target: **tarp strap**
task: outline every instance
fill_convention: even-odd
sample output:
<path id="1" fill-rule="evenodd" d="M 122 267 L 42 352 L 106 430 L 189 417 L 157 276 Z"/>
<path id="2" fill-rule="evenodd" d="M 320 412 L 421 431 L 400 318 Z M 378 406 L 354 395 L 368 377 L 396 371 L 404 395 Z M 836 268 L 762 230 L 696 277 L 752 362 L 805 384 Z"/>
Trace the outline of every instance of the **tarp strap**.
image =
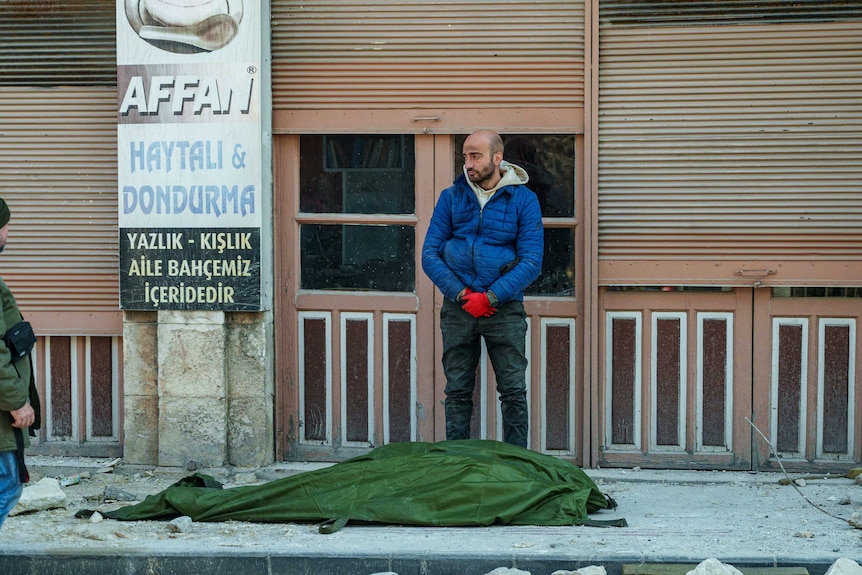
<path id="1" fill-rule="evenodd" d="M 620 518 L 618 519 L 599 520 L 595 519 L 587 519 L 580 524 L 587 526 L 598 527 L 629 527 L 625 518 Z"/>
<path id="2" fill-rule="evenodd" d="M 15 456 L 18 468 L 19 479 L 22 484 L 25 484 L 29 482 L 29 473 L 25 464 L 24 453 L 23 431 L 19 428 L 14 428 L 14 433 L 16 441 L 16 449 Z"/>
<path id="3" fill-rule="evenodd" d="M 348 518 L 344 517 L 343 518 L 331 519 L 321 524 L 319 528 L 319 533 L 324 534 L 331 534 L 337 532 L 343 528 L 348 522 Z"/>

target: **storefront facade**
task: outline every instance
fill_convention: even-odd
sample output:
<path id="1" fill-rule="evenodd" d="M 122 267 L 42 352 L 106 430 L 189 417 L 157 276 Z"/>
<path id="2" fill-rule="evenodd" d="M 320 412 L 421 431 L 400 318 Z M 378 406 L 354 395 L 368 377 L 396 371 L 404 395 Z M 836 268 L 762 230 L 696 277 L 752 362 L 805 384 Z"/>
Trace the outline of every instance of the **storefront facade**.
<path id="1" fill-rule="evenodd" d="M 259 294 L 257 309 L 154 309 L 122 303 L 123 274 L 130 273 L 116 245 L 123 166 L 117 171 L 117 110 L 123 90 L 94 71 L 83 86 L 61 76 L 48 88 L 23 72 L 0 87 L 2 177 L 15 217 L 21 212 L 25 251 L 4 274 L 39 332 L 40 385 L 48 398 L 48 420 L 38 450 L 98 455 L 121 454 L 130 462 L 159 465 L 257 465 L 276 459 L 339 460 L 392 441 L 436 441 L 444 438 L 438 316 L 441 296 L 421 271 L 418 254 L 437 195 L 459 171 L 460 141 L 475 128 L 489 127 L 503 133 L 512 161 L 534 164 L 545 224 L 545 268 L 525 301 L 528 317 L 530 447 L 585 465 L 747 469 L 772 468 L 776 451 L 785 465 L 805 469 L 839 467 L 862 459 L 862 440 L 856 423 L 862 278 L 862 115 L 862 14 L 857 8 L 730 1 L 710 10 L 649 2 L 494 2 L 487 4 L 324 1 L 297 3 L 273 1 L 253 21 L 244 13 L 239 27 L 257 24 L 261 49 Z M 500 438 L 492 371 L 485 361 L 477 374 L 475 437 Z M 37 232 L 53 219 L 96 246 L 71 248 L 78 262 L 64 275 L 57 245 Z M 81 133 L 91 143 L 62 182 L 45 176 L 63 166 L 47 149 L 80 150 Z M 85 114 L 67 114 L 44 130 L 33 130 L 44 113 L 81 100 Z M 81 1 L 76 18 L 94 23 L 107 7 Z M 22 141 L 45 163 L 21 174 Z M 97 63 L 110 51 L 107 42 L 85 44 Z M 64 278 L 74 278 L 59 302 L 46 303 Z M 125 11 L 110 7 L 116 30 L 130 25 Z M 195 58 L 223 64 L 216 50 Z M 103 178 L 91 174 L 102 161 Z"/>

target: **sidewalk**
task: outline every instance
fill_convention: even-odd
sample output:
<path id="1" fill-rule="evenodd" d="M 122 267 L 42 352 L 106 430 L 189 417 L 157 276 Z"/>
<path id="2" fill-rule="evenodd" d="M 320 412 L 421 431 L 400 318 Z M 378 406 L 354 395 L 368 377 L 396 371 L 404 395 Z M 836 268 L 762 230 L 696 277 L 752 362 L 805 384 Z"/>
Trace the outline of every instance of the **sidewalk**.
<path id="1" fill-rule="evenodd" d="M 712 557 L 737 567 L 805 567 L 811 575 L 822 575 L 840 557 L 862 562 L 862 531 L 846 522 L 855 511 L 862 511 L 862 486 L 848 478 L 806 479 L 797 487 L 778 484 L 785 475 L 776 473 L 629 470 L 617 469 L 585 470 L 600 488 L 618 502 L 618 509 L 593 515 L 594 519 L 626 518 L 628 528 L 566 527 L 522 527 L 433 528 L 393 526 L 347 526 L 336 534 L 322 535 L 312 524 L 194 523 L 188 531 L 173 533 L 163 521 L 120 522 L 106 519 L 100 522 L 73 518 L 77 509 L 113 509 L 122 504 L 104 497 L 125 496 L 135 500 L 160 491 L 189 473 L 182 470 L 142 468 L 87 459 L 28 457 L 33 483 L 43 476 L 62 478 L 83 474 L 81 483 L 64 487 L 68 507 L 10 517 L 0 532 L 0 573 L 31 575 L 46 573 L 119 574 L 138 573 L 274 575 L 300 573 L 308 575 L 365 575 L 389 571 L 402 575 L 482 575 L 498 567 L 514 567 L 538 575 L 596 565 L 604 566 L 609 575 L 620 575 L 624 564 L 659 563 L 697 563 Z M 258 469 L 199 469 L 229 486 L 264 482 L 317 468 L 324 464 L 281 463 Z"/>

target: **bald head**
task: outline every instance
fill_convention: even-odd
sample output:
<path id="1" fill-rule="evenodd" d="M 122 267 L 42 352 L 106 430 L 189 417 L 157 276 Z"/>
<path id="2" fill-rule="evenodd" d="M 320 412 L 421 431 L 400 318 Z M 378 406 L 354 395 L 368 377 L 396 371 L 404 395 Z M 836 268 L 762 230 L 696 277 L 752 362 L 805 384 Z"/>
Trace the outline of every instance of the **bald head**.
<path id="1" fill-rule="evenodd" d="M 479 144 L 480 142 L 488 147 L 489 152 L 493 155 L 499 152 L 502 154 L 504 150 L 504 145 L 501 136 L 495 131 L 487 129 L 481 129 L 475 131 L 468 136 L 467 141 L 473 140 L 473 144 Z"/>

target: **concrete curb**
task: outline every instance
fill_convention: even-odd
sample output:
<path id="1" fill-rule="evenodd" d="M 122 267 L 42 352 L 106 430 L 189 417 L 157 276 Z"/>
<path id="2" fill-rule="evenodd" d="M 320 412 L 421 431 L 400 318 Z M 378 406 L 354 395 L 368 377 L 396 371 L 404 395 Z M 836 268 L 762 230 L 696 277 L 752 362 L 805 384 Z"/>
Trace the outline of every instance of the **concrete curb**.
<path id="1" fill-rule="evenodd" d="M 573 556 L 543 557 L 515 556 L 509 557 L 437 553 L 399 553 L 395 555 L 341 555 L 335 550 L 326 556 L 305 554 L 247 553 L 174 554 L 143 548 L 132 551 L 126 548 L 122 551 L 69 549 L 40 553 L 0 549 L 0 572 L 18 575 L 66 575 L 73 573 L 92 575 L 166 574 L 185 575 L 367 575 L 383 572 L 393 572 L 399 575 L 483 575 L 499 567 L 517 568 L 535 575 L 548 575 L 558 570 L 575 570 L 592 565 L 602 565 L 609 575 L 621 575 L 623 564 L 664 563 L 700 563 L 704 558 L 688 558 L 669 555 L 661 557 L 591 555 L 589 551 Z M 823 575 L 833 562 L 813 562 L 807 558 L 754 558 L 739 556 L 718 558 L 724 562 L 744 571 L 746 567 L 805 567 L 811 575 Z"/>

